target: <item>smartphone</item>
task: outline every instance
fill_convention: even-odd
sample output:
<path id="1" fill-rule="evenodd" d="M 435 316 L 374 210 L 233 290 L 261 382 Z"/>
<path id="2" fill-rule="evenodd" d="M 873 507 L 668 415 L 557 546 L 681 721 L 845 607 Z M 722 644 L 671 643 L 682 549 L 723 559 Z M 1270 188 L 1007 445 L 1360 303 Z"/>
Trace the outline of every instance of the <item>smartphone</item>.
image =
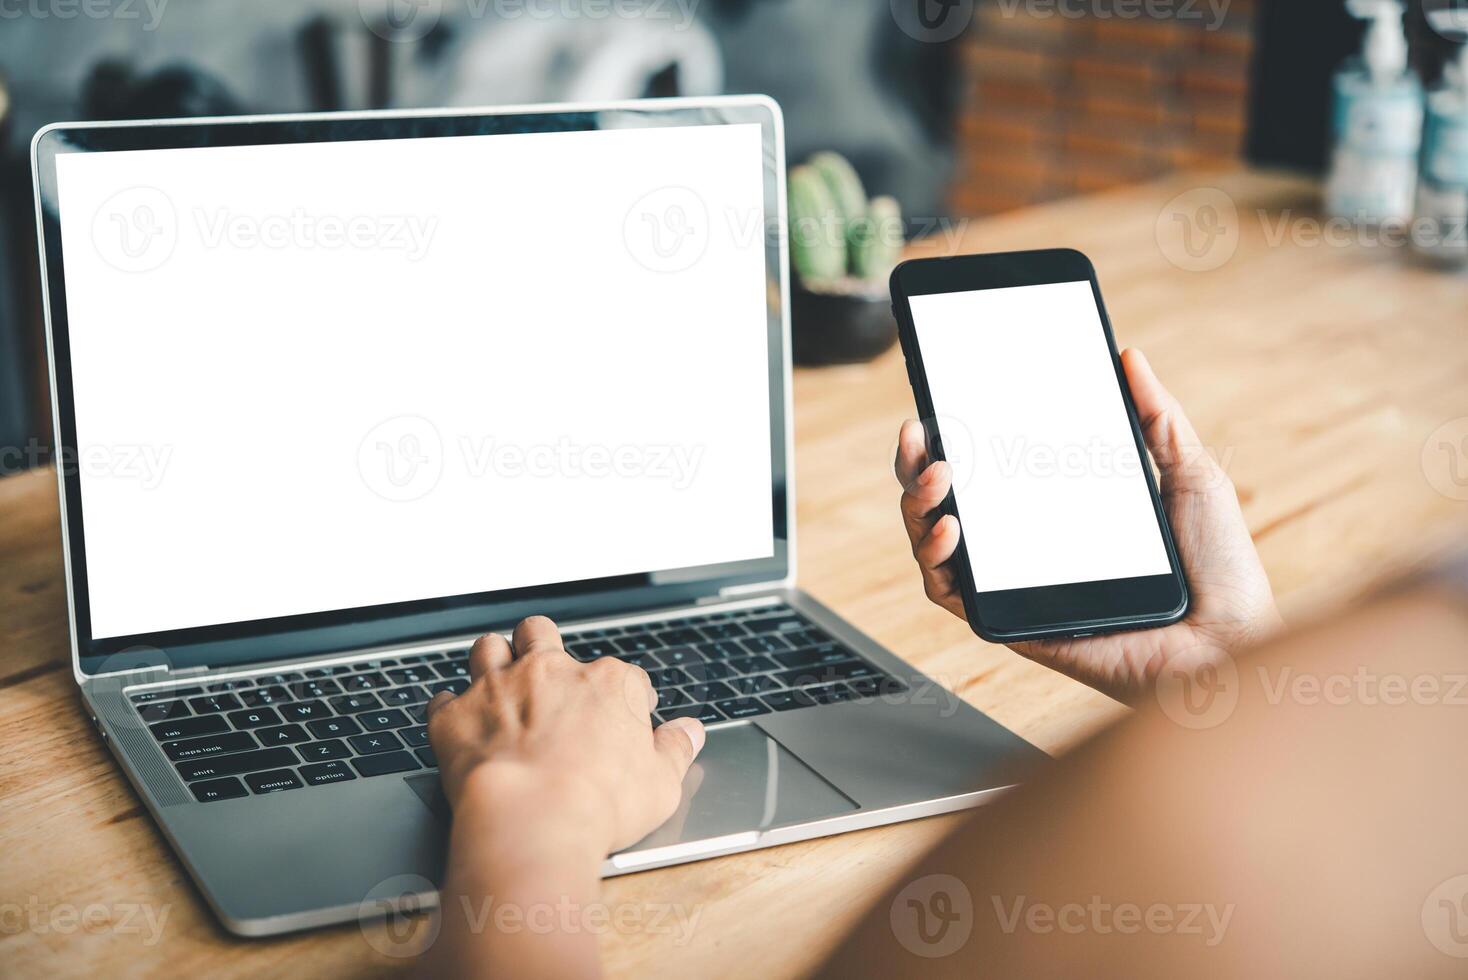
<path id="1" fill-rule="evenodd" d="M 911 260 L 896 267 L 891 278 L 893 308 L 930 457 L 950 461 L 954 488 L 942 507 L 961 522 L 961 542 L 953 558 L 968 620 L 980 637 L 1001 643 L 1157 627 L 1179 621 L 1188 609 L 1188 591 L 1092 263 L 1078 251 L 1064 249 Z"/>

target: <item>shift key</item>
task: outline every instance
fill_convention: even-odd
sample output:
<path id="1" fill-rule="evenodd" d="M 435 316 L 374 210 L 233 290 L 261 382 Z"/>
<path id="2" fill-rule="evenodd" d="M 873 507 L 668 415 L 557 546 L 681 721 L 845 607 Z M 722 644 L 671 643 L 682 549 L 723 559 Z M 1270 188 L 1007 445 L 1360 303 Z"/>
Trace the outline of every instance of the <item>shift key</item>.
<path id="1" fill-rule="evenodd" d="M 234 775 L 262 770 L 296 765 L 300 761 L 290 748 L 278 747 L 249 752 L 244 752 L 207 759 L 177 763 L 176 767 L 180 775 L 185 781 Z"/>

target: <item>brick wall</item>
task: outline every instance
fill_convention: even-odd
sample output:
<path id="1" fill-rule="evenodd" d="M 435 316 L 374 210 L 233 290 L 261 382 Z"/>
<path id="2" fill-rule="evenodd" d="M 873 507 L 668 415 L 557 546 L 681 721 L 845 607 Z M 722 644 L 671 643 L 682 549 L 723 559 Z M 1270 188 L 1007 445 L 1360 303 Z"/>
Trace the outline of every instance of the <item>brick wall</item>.
<path id="1" fill-rule="evenodd" d="M 1055 0 L 982 0 L 965 52 L 967 105 L 960 121 L 960 148 L 951 204 L 959 214 L 984 214 L 1147 179 L 1174 169 L 1228 167 L 1240 159 L 1245 136 L 1254 0 L 1226 0 L 1220 24 L 1207 2 L 1154 8 L 1193 11 L 1187 17 L 1119 16 L 1124 0 L 1106 17 L 1108 6 L 1085 0 L 1058 0 L 1059 8 L 1080 16 L 1061 16 Z"/>

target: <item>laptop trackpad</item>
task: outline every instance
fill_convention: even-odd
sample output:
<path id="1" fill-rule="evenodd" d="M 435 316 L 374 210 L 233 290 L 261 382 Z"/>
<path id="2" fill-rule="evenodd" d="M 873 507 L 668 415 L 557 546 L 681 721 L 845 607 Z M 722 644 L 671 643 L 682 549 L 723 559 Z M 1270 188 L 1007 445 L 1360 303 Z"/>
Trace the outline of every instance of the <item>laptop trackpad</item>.
<path id="1" fill-rule="evenodd" d="M 684 780 L 682 804 L 670 820 L 627 851 L 635 851 L 808 821 L 851 811 L 859 807 L 784 747 L 751 723 L 710 731 L 705 745 Z"/>

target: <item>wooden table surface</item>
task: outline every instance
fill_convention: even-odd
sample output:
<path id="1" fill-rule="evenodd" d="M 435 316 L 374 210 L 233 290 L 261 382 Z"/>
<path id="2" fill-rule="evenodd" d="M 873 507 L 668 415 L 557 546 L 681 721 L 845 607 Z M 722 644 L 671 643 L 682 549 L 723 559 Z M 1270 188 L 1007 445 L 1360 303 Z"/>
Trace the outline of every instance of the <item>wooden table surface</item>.
<path id="1" fill-rule="evenodd" d="M 1468 278 L 1421 269 L 1401 250 L 1318 235 L 1315 187 L 1295 179 L 1244 173 L 1170 178 L 1159 183 L 954 226 L 915 251 L 989 251 L 1069 245 L 1095 260 L 1120 343 L 1143 347 L 1230 472 L 1287 616 L 1304 616 L 1346 600 L 1378 578 L 1418 564 L 1468 527 L 1468 466 L 1454 471 L 1441 443 L 1468 437 Z M 374 975 L 407 967 L 354 925 L 275 940 L 237 941 L 219 929 L 77 706 L 67 646 L 54 476 L 48 469 L 0 479 L 0 650 L 0 972 L 13 976 L 49 974 Z M 892 649 L 1046 750 L 1060 752 L 1124 712 L 1105 698 L 974 637 L 963 624 L 925 603 L 898 517 L 890 461 L 897 425 L 913 411 L 900 356 L 893 352 L 868 365 L 796 373 L 799 577 L 805 587 Z M 947 816 L 609 880 L 603 896 L 624 925 L 603 940 L 612 975 L 787 976 L 807 971 L 876 894 L 959 819 Z M 667 929 L 669 909 L 696 918 L 688 936 Z"/>

